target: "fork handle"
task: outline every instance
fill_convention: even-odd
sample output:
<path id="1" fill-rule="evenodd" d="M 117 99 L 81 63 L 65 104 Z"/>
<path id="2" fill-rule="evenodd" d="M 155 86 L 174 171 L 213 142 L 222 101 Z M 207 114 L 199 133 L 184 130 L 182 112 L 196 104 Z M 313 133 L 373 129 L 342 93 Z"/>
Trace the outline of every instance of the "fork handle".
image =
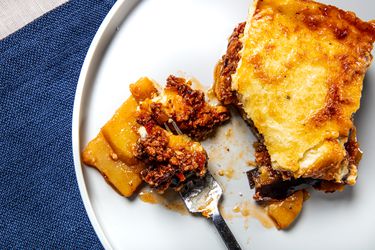
<path id="1" fill-rule="evenodd" d="M 220 235 L 224 241 L 225 244 L 228 249 L 229 250 L 241 250 L 241 248 L 225 221 L 221 215 L 219 211 L 215 211 L 211 217 L 214 224 Z"/>

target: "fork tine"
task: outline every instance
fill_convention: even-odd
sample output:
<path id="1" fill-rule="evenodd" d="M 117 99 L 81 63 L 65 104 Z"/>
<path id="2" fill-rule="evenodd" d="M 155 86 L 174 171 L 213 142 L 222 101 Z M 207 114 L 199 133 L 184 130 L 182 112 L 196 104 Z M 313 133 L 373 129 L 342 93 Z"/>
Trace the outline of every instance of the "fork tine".
<path id="1" fill-rule="evenodd" d="M 168 122 L 171 123 L 175 130 L 179 135 L 180 135 L 184 134 L 182 132 L 177 125 L 173 119 L 169 119 Z"/>
<path id="2" fill-rule="evenodd" d="M 174 129 L 178 135 L 183 135 L 183 133 L 173 119 L 170 118 L 168 121 L 169 124 L 173 124 L 172 125 Z M 164 126 L 167 131 L 172 133 L 172 130 L 166 122 L 164 122 Z"/>
<path id="3" fill-rule="evenodd" d="M 167 123 L 164 123 L 164 126 L 168 132 L 172 133 L 172 132 Z"/>

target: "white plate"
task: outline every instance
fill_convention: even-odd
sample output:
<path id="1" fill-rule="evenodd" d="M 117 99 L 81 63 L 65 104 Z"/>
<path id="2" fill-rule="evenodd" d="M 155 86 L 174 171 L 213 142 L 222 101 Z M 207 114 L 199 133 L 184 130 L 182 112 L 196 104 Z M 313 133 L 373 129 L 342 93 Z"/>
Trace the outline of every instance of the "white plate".
<path id="1" fill-rule="evenodd" d="M 169 74 L 181 74 L 181 71 L 200 80 L 206 88 L 212 83 L 214 65 L 225 51 L 228 37 L 237 23 L 245 20 L 250 0 L 192 0 L 188 1 L 164 0 L 148 0 L 139 2 L 134 0 L 118 0 L 102 24 L 92 43 L 82 69 L 76 94 L 73 118 L 73 149 L 77 179 L 84 204 L 92 224 L 104 247 L 110 249 L 226 249 L 214 227 L 204 218 L 176 213 L 161 206 L 144 203 L 138 199 L 130 200 L 119 195 L 108 185 L 96 170 L 83 166 L 80 159 L 80 152 L 129 95 L 128 85 L 142 76 L 149 76 L 163 84 Z M 264 228 L 256 218 L 233 218 L 228 221 L 229 225 L 244 249 L 329 249 L 375 249 L 375 196 L 374 165 L 375 132 L 372 128 L 375 121 L 375 85 L 375 66 L 372 66 L 367 75 L 364 87 L 361 109 L 356 116 L 361 146 L 365 153 L 360 167 L 358 184 L 353 188 L 347 188 L 343 193 L 327 194 L 313 192 L 311 199 L 306 202 L 300 218 L 290 230 L 284 231 Z M 249 189 L 244 171 L 249 169 L 245 162 L 253 158 L 251 146 L 254 138 L 240 118 L 234 117 L 230 124 L 220 129 L 214 144 L 209 141 L 204 143 L 210 155 L 210 168 L 214 172 L 221 168 L 232 167 L 236 170 L 230 182 L 224 177 L 218 176 L 219 180 L 225 188 L 224 208 L 227 213 L 234 214 L 230 211 L 237 202 L 251 201 L 250 209 L 253 210 L 251 198 L 253 191 Z M 355 12 L 363 19 L 368 20 L 374 17 L 375 2 L 371 0 L 331 1 L 324 1 Z M 234 135 L 228 138 L 224 134 L 231 126 L 235 126 Z M 226 147 L 230 147 L 230 152 L 226 152 Z"/>

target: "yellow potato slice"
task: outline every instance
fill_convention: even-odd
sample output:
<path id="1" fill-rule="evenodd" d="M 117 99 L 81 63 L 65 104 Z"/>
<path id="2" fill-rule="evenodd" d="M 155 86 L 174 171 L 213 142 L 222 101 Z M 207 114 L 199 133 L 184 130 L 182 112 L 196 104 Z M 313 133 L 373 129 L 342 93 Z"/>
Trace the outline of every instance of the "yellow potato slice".
<path id="1" fill-rule="evenodd" d="M 154 93 L 158 93 L 156 86 L 152 81 L 147 78 L 142 78 L 130 86 L 131 91 L 134 96 L 129 97 L 116 112 L 112 118 L 104 125 L 97 137 L 90 142 L 84 150 L 82 154 L 83 163 L 96 168 L 100 171 L 108 183 L 109 183 L 121 194 L 127 197 L 131 196 L 142 181 L 139 173 L 144 168 L 144 164 L 139 161 L 134 155 L 133 150 L 134 146 L 139 138 L 138 132 L 139 124 L 136 122 L 138 102 L 147 98 L 151 98 Z"/>
<path id="2" fill-rule="evenodd" d="M 305 191 L 301 190 L 296 192 L 284 200 L 278 202 L 274 202 L 267 206 L 267 211 L 268 215 L 274 220 L 278 229 L 285 229 L 296 219 L 300 212 L 302 208 L 304 200 L 304 192 Z"/>
<path id="3" fill-rule="evenodd" d="M 105 138 L 108 142 L 114 151 L 123 162 L 129 165 L 135 165 L 138 161 L 134 156 L 133 152 L 133 148 L 139 137 L 137 131 L 139 127 L 138 123 L 136 121 L 137 115 L 137 111 L 136 111 L 138 104 L 133 96 L 130 96 L 122 105 L 116 112 L 113 117 L 109 120 L 101 130 Z"/>
<path id="4" fill-rule="evenodd" d="M 154 94 L 158 93 L 158 91 L 156 87 L 156 85 L 153 81 L 146 77 L 142 77 L 135 83 L 130 85 L 130 90 L 132 94 L 132 95 L 136 100 L 138 102 L 143 101 L 148 98 L 151 98 Z"/>
<path id="5" fill-rule="evenodd" d="M 108 183 L 112 185 L 120 194 L 127 197 L 131 196 L 136 189 L 142 182 L 139 173 L 143 168 L 143 164 L 139 163 L 131 166 L 125 163 L 119 159 L 117 155 L 112 149 L 109 144 L 105 139 L 102 133 L 99 133 L 97 137 L 89 143 L 82 153 L 82 159 L 85 164 L 94 167 L 99 170 Z"/>

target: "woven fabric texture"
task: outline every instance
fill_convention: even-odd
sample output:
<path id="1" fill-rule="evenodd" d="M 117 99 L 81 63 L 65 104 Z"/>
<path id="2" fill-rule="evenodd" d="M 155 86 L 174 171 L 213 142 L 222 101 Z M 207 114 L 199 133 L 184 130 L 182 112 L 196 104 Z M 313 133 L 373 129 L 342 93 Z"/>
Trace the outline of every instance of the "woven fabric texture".
<path id="1" fill-rule="evenodd" d="M 71 144 L 71 123 L 74 95 L 81 67 L 90 44 L 100 24 L 114 3 L 114 0 L 73 0 L 45 15 L 0 42 L 0 245 L 0 249 L 98 249 L 102 247 L 89 221 L 80 196 L 75 176 Z"/>

